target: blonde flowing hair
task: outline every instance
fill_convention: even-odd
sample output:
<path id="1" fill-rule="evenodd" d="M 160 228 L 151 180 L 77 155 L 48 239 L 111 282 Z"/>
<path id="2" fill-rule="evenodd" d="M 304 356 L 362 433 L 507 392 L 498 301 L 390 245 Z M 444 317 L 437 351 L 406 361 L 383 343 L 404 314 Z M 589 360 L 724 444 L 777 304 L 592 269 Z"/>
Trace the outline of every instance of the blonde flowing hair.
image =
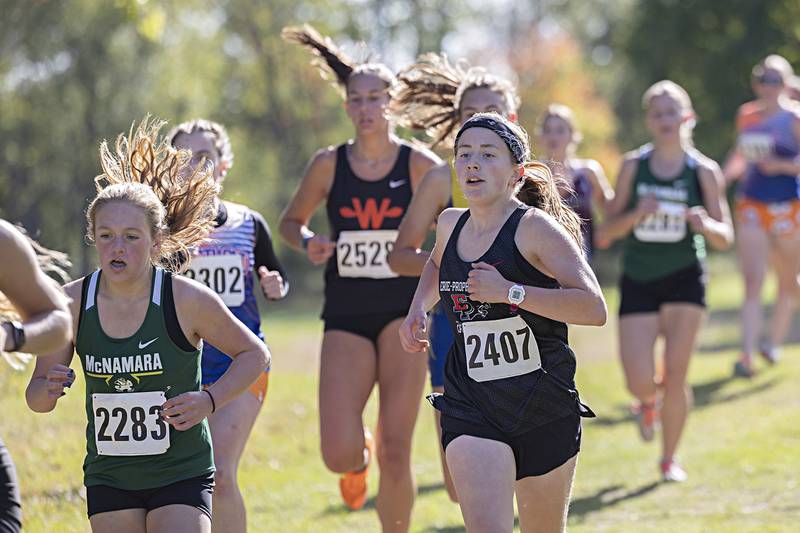
<path id="1" fill-rule="evenodd" d="M 471 89 L 485 88 L 502 95 L 505 101 L 508 113 L 515 114 L 521 102 L 514 84 L 506 79 L 489 73 L 482 67 L 471 67 L 465 60 L 452 64 L 445 54 L 428 53 L 420 56 L 416 62 L 398 73 L 398 83 L 394 93 L 394 103 L 399 125 L 412 129 L 423 130 L 431 139 L 429 145 L 432 149 L 443 143 L 452 142 L 461 122 L 461 102 L 464 94 Z"/>
<path id="2" fill-rule="evenodd" d="M 159 256 L 151 259 L 155 265 L 178 272 L 188 267 L 189 247 L 202 242 L 213 227 L 215 214 L 214 201 L 220 190 L 213 177 L 213 169 L 208 165 L 198 165 L 196 169 L 191 169 L 191 151 L 172 148 L 168 138 L 160 138 L 158 133 L 166 122 L 146 116 L 137 127 L 133 124 L 127 136 L 121 134 L 117 137 L 113 153 L 105 140 L 100 147 L 100 161 L 103 172 L 94 179 L 98 193 L 87 209 L 87 226 L 86 237 L 90 244 L 94 242 L 96 212 L 102 207 L 112 202 L 126 202 L 141 209 L 146 214 L 152 237 L 162 237 Z"/>

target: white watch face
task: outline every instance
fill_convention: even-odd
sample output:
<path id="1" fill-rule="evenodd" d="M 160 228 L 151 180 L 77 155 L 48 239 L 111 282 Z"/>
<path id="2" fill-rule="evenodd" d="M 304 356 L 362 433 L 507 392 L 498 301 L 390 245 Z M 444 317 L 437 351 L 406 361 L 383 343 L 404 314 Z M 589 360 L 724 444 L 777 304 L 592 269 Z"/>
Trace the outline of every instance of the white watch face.
<path id="1" fill-rule="evenodd" d="M 513 285 L 509 290 L 508 297 L 509 301 L 513 304 L 519 304 L 524 300 L 525 294 L 524 288 L 518 285 Z"/>

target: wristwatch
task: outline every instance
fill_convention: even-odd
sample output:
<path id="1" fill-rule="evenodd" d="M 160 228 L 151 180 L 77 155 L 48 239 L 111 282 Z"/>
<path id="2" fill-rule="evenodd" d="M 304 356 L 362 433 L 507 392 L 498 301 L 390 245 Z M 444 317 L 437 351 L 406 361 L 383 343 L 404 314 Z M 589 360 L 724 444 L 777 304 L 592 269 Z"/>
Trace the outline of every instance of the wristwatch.
<path id="1" fill-rule="evenodd" d="M 508 293 L 508 300 L 510 304 L 512 312 L 515 311 L 524 300 L 525 296 L 525 290 L 523 286 L 517 284 L 510 286 Z"/>
<path id="2" fill-rule="evenodd" d="M 25 343 L 25 333 L 23 325 L 18 321 L 7 321 L 2 324 L 9 324 L 10 336 L 12 343 L 8 351 L 9 352 L 15 352 L 20 350 Z"/>

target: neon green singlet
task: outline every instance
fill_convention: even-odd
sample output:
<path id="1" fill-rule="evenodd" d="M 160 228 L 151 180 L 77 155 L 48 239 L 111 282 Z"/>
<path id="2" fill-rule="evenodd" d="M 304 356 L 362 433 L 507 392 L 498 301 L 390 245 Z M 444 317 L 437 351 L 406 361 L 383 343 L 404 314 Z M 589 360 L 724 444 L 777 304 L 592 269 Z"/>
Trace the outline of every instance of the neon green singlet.
<path id="1" fill-rule="evenodd" d="M 448 163 L 450 169 L 451 181 L 451 199 L 452 207 L 463 208 L 467 208 L 468 206 L 466 198 L 465 198 L 458 182 L 457 176 L 453 164 L 452 158 Z"/>
<path id="2" fill-rule="evenodd" d="M 213 472 L 214 468 L 210 434 L 206 420 L 185 431 L 178 431 L 160 418 L 160 405 L 167 399 L 188 391 L 199 391 L 201 382 L 200 349 L 186 352 L 175 344 L 167 330 L 162 298 L 172 281 L 171 274 L 157 267 L 153 272 L 151 299 L 144 321 L 137 332 L 129 338 L 118 339 L 107 336 L 101 326 L 97 303 L 97 296 L 101 271 L 96 271 L 84 280 L 76 347 L 86 377 L 87 453 L 84 463 L 84 481 L 86 486 L 103 485 L 126 490 L 137 490 L 155 488 Z"/>

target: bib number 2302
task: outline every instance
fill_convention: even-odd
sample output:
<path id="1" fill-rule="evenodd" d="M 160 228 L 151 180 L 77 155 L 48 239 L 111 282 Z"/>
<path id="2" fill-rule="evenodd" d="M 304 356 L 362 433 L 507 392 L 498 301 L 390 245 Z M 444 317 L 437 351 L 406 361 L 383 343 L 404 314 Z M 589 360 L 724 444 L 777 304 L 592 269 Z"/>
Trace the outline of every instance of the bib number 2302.
<path id="1" fill-rule="evenodd" d="M 160 407 L 166 400 L 163 390 L 151 392 L 103 394 L 92 394 L 96 445 L 98 454 L 112 456 L 128 456 L 155 455 L 165 453 L 170 446 L 169 429 L 167 423 L 160 417 Z"/>
<path id="2" fill-rule="evenodd" d="M 514 316 L 509 318 L 487 321 L 465 322 L 461 324 L 465 346 L 468 376 L 478 382 L 483 382 L 526 374 L 541 368 L 541 359 L 537 343 L 530 328 L 520 316 Z"/>
<path id="3" fill-rule="evenodd" d="M 228 307 L 237 307 L 242 305 L 245 298 L 243 269 L 242 265 L 243 261 L 242 256 L 234 254 L 195 256 L 185 274 L 185 275 L 202 283 L 217 293 Z"/>
<path id="4" fill-rule="evenodd" d="M 387 261 L 387 257 L 393 246 L 398 234 L 398 230 L 368 230 L 366 231 L 343 231 L 339 233 L 336 247 L 338 272 L 341 277 L 382 279 L 398 277 L 390 268 Z"/>

